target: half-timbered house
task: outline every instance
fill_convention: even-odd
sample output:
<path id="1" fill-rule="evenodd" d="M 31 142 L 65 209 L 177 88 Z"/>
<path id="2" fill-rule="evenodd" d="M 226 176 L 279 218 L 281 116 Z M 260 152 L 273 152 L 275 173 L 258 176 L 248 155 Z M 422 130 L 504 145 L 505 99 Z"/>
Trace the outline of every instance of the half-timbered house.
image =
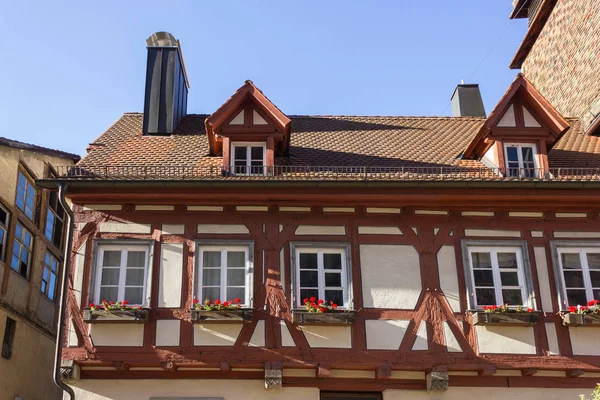
<path id="1" fill-rule="evenodd" d="M 582 134 L 578 120 L 560 115 L 523 75 L 518 75 L 492 112 L 486 117 L 477 85 L 459 85 L 453 96 L 454 117 L 384 117 L 287 115 L 249 80 L 210 115 L 187 114 L 188 79 L 178 42 L 169 34 L 159 33 L 148 39 L 148 65 L 144 113 L 126 113 L 88 147 L 88 154 L 74 167 L 65 167 L 57 178 L 38 181 L 41 186 L 56 189 L 70 201 L 73 226 L 62 356 L 65 381 L 79 399 L 387 399 L 477 399 L 481 398 L 574 399 L 600 382 L 599 320 L 592 301 L 600 298 L 600 143 L 598 137 Z M 205 301 L 237 304 L 241 308 L 220 312 L 200 307 Z M 330 312 L 305 312 L 311 301 L 324 300 Z M 123 310 L 105 311 L 99 303 L 119 302 Z"/>

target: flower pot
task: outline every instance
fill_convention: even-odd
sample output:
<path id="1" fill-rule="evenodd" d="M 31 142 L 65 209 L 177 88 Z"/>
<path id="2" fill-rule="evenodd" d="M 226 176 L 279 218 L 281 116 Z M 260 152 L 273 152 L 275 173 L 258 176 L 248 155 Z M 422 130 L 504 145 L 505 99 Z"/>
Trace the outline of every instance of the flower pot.
<path id="1" fill-rule="evenodd" d="M 562 315 L 563 323 L 565 326 L 578 327 L 576 326 L 595 327 L 593 326 L 600 327 L 600 314 L 583 314 L 571 313 L 567 313 Z"/>
<path id="2" fill-rule="evenodd" d="M 350 325 L 354 323 L 355 319 L 355 311 L 341 311 L 321 313 L 315 312 L 311 312 L 300 310 L 293 310 L 292 313 L 294 323 L 298 325 Z"/>
<path id="3" fill-rule="evenodd" d="M 85 322 L 90 323 L 144 323 L 149 319 L 150 309 L 145 308 L 140 310 L 99 310 L 83 309 L 83 318 Z"/>
<path id="4" fill-rule="evenodd" d="M 191 321 L 198 323 L 249 323 L 252 319 L 253 313 L 253 309 L 242 309 L 227 311 L 221 311 L 215 310 L 211 311 L 191 309 Z"/>
<path id="5" fill-rule="evenodd" d="M 474 325 L 504 326 L 531 326 L 537 322 L 539 318 L 539 313 L 535 312 L 518 312 L 496 313 L 489 313 L 477 311 L 473 313 L 473 321 Z"/>

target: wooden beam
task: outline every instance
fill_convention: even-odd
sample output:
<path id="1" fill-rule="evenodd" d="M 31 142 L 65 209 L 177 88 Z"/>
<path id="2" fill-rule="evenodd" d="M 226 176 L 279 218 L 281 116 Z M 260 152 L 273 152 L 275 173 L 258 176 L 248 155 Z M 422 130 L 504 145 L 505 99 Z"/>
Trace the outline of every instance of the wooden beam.
<path id="1" fill-rule="evenodd" d="M 391 377 L 391 365 L 387 364 L 383 364 L 379 366 L 378 366 L 375 372 L 376 372 L 376 378 L 379 379 L 386 379 Z"/>
<path id="2" fill-rule="evenodd" d="M 566 371 L 566 377 L 571 378 L 575 378 L 580 376 L 584 374 L 584 370 L 582 369 L 569 369 L 567 370 Z"/>
<path id="3" fill-rule="evenodd" d="M 538 369 L 536 368 L 522 368 L 521 371 L 522 376 L 531 376 L 535 375 L 538 371 Z"/>
<path id="4" fill-rule="evenodd" d="M 330 368 L 330 364 L 326 363 L 319 363 L 317 369 L 317 377 L 320 378 L 329 378 L 331 372 Z"/>

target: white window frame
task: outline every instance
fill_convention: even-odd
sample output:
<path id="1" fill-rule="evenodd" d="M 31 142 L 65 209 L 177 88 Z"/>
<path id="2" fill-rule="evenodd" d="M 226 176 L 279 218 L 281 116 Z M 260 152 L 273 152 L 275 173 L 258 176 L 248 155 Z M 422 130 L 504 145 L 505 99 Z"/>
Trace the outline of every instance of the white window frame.
<path id="1" fill-rule="evenodd" d="M 219 298 L 222 302 L 232 300 L 227 298 L 227 252 L 232 251 L 238 252 L 243 251 L 245 255 L 245 295 L 240 305 L 245 308 L 251 308 L 253 299 L 253 259 L 252 255 L 253 243 L 244 242 L 223 244 L 213 243 L 205 243 L 199 242 L 197 245 L 197 256 L 196 271 L 196 297 L 200 302 L 204 302 L 205 298 L 202 291 L 203 281 L 203 255 L 205 251 L 221 251 L 220 282 L 220 296 Z"/>
<path id="2" fill-rule="evenodd" d="M 30 272 L 33 266 L 33 253 L 35 237 L 31 231 L 25 227 L 22 223 L 18 222 L 17 225 L 21 227 L 23 238 L 26 232 L 28 233 L 31 239 L 30 247 L 23 242 L 22 238 L 16 235 L 16 228 L 15 233 L 10 264 L 11 269 L 19 274 L 19 276 L 29 279 Z M 27 250 L 28 256 L 27 270 L 24 276 L 19 269 L 15 269 L 12 265 L 12 261 L 15 254 L 15 250 L 19 250 L 17 257 L 19 263 L 17 268 L 21 268 L 20 267 L 22 252 L 23 248 Z"/>
<path id="3" fill-rule="evenodd" d="M 517 255 L 517 272 L 519 281 L 521 285 L 521 294 L 523 302 L 522 306 L 530 308 L 536 309 L 535 299 L 531 274 L 531 270 L 527 250 L 527 243 L 520 241 L 500 241 L 496 242 L 484 241 L 476 241 L 462 240 L 463 261 L 468 295 L 468 304 L 470 309 L 479 309 L 486 304 L 479 305 L 477 302 L 472 258 L 471 254 L 474 252 L 487 252 L 491 254 L 492 270 L 494 282 L 494 289 L 496 302 L 495 306 L 503 304 L 502 288 L 500 272 L 497 257 L 497 252 L 515 252 Z M 508 286 L 504 289 L 516 289 L 518 287 Z M 517 307 L 517 305 L 510 305 L 511 309 Z"/>
<path id="4" fill-rule="evenodd" d="M 0 203 L 0 209 L 6 213 L 6 220 L 4 221 L 0 220 L 0 229 L 3 233 L 2 237 L 0 240 L 0 245 L 3 247 L 0 251 L 0 260 L 5 260 L 6 248 L 9 230 L 9 224 L 11 216 L 10 212 Z"/>
<path id="5" fill-rule="evenodd" d="M 141 306 L 149 307 L 149 299 L 151 279 L 150 276 L 151 274 L 149 266 L 152 256 L 150 250 L 150 245 L 146 243 L 112 243 L 108 241 L 106 242 L 97 243 L 96 250 L 96 258 L 93 288 L 93 302 L 97 304 L 104 300 L 100 298 L 101 281 L 104 252 L 109 251 L 121 251 L 121 257 L 117 300 L 109 301 L 123 301 L 125 293 L 126 272 L 127 253 L 130 251 L 145 251 L 144 275 L 142 297 L 142 302 Z"/>
<path id="6" fill-rule="evenodd" d="M 567 310 L 569 306 L 577 306 L 574 304 L 568 304 L 567 290 L 564 278 L 561 254 L 566 253 L 579 254 L 582 268 L 585 289 L 588 302 L 594 299 L 590 273 L 587 257 L 584 256 L 588 253 L 600 253 L 600 243 L 580 242 L 575 242 L 553 241 L 551 245 L 553 256 L 555 276 L 559 293 L 559 303 L 563 310 Z M 580 304 L 584 306 L 588 304 Z"/>
<path id="7" fill-rule="evenodd" d="M 231 173 L 238 175 L 266 175 L 266 142 L 232 142 L 230 155 L 231 161 Z M 251 147 L 263 147 L 262 172 L 260 173 L 252 173 L 251 158 Z M 242 174 L 238 174 L 236 171 L 235 158 L 235 149 L 239 147 L 240 148 L 246 148 L 246 173 Z"/>
<path id="8" fill-rule="evenodd" d="M 44 256 L 42 280 L 40 286 L 41 291 L 49 300 L 54 302 L 56 298 L 56 291 L 58 283 L 58 273 L 60 266 L 58 259 L 46 248 L 46 252 Z M 49 294 L 52 280 L 52 276 L 54 276 L 54 280 L 53 297 L 50 297 Z M 47 269 L 48 273 L 48 280 L 44 279 L 44 274 Z M 57 262 L 56 263 L 56 268 L 54 271 L 52 268 L 53 261 Z M 50 258 L 50 263 L 45 262 L 48 255 Z M 46 285 L 45 289 L 41 288 L 44 283 Z"/>
<path id="9" fill-rule="evenodd" d="M 292 300 L 294 308 L 301 308 L 305 305 L 302 302 L 300 280 L 300 253 L 306 253 L 317 254 L 318 272 L 318 298 L 325 300 L 325 275 L 324 260 L 323 254 L 341 254 L 341 270 L 330 270 L 341 273 L 342 286 L 341 286 L 344 302 L 344 306 L 340 306 L 339 309 L 353 310 L 352 282 L 351 271 L 350 249 L 348 244 L 338 244 L 316 243 L 309 244 L 297 242 L 291 244 L 291 254 L 292 258 L 291 263 L 293 270 L 292 274 L 293 280 L 292 284 L 293 290 Z"/>
<path id="10" fill-rule="evenodd" d="M 516 147 L 517 151 L 519 167 L 519 177 L 526 177 L 525 170 L 522 153 L 522 148 L 532 148 L 533 161 L 534 165 L 533 172 L 534 177 L 538 177 L 539 166 L 537 156 L 537 147 L 535 144 L 527 143 L 504 143 L 504 154 L 505 162 L 506 176 L 510 176 L 510 170 L 508 158 L 508 153 L 507 149 L 510 147 Z"/>

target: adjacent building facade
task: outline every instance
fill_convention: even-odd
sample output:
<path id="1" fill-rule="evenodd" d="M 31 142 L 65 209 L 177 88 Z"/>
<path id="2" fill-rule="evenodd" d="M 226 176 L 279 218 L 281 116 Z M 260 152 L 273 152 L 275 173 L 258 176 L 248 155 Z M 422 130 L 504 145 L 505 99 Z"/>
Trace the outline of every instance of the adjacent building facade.
<path id="1" fill-rule="evenodd" d="M 529 18 L 529 27 L 525 37 L 510 65 L 511 68 L 521 68 L 527 77 L 536 87 L 562 114 L 580 119 L 583 131 L 592 134 L 599 134 L 600 120 L 600 50 L 600 37 L 597 33 L 600 29 L 600 3 L 595 0 L 515 0 L 511 18 Z"/>
<path id="2" fill-rule="evenodd" d="M 88 154 L 74 167 L 60 168 L 57 177 L 37 181 L 49 190 L 65 185 L 75 213 L 63 365 L 77 399 L 426 399 L 474 399 L 481 398 L 574 399 L 600 382 L 597 314 L 569 313 L 569 306 L 592 304 L 600 295 L 600 144 L 597 137 L 586 135 L 578 119 L 559 113 L 524 75 L 518 75 L 489 117 L 483 114 L 477 87 L 460 85 L 454 95 L 456 117 L 289 116 L 282 112 L 249 80 L 211 115 L 186 114 L 188 81 L 178 41 L 164 32 L 149 38 L 145 113 L 126 113 L 88 147 Z M 221 312 L 198 309 L 204 301 L 239 304 L 240 310 Z M 307 314 L 305 305 L 323 299 L 335 312 Z M 101 311 L 97 304 L 128 301 L 127 310 Z M 511 312 L 497 313 L 492 308 L 506 304 Z"/>
<path id="3" fill-rule="evenodd" d="M 3 340 L 0 361 L 0 393 L 2 398 L 43 399 L 61 399 L 61 392 L 52 381 L 51 373 L 53 365 L 56 331 L 58 296 L 58 279 L 62 264 L 64 249 L 64 211 L 58 204 L 55 192 L 43 190 L 35 185 L 35 180 L 57 176 L 53 166 L 72 165 L 79 160 L 79 156 L 6 139 L 0 137 L 0 234 L 0 334 Z"/>

